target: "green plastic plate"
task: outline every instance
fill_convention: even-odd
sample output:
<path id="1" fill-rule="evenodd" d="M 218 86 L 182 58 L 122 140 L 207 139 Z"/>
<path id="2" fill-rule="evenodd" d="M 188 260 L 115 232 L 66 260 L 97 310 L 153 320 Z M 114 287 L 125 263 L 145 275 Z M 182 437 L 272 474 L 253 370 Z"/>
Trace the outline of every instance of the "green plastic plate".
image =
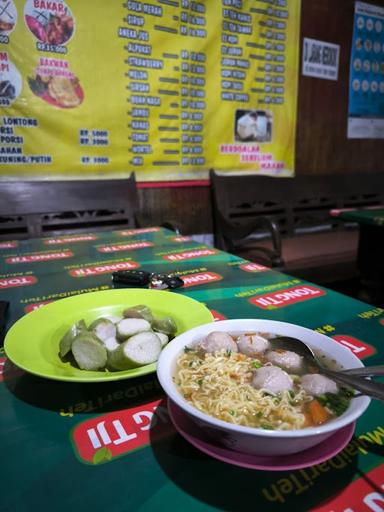
<path id="1" fill-rule="evenodd" d="M 24 370 L 35 375 L 56 380 L 78 382 L 92 382 L 113 381 L 135 377 L 154 372 L 157 368 L 155 363 L 129 370 L 113 372 L 81 370 L 70 363 L 62 361 L 59 355 L 59 343 L 61 338 L 70 326 L 79 320 L 84 319 L 87 325 L 94 320 L 105 315 L 120 315 L 125 308 L 140 304 L 144 304 L 151 308 L 155 317 L 171 316 L 177 324 L 177 335 L 199 325 L 214 321 L 212 315 L 205 305 L 186 296 L 168 291 L 145 289 L 120 289 L 88 293 L 67 298 L 45 305 L 39 309 L 27 314 L 16 322 L 7 333 L 4 344 L 6 355 L 15 365 Z"/>

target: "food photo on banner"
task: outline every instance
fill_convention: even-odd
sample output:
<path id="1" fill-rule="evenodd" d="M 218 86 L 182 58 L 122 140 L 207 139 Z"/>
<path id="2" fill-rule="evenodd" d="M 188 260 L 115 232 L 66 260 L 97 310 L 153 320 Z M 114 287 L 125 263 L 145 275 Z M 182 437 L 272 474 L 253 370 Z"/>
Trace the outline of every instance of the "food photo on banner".
<path id="1" fill-rule="evenodd" d="M 134 170 L 138 181 L 147 182 L 207 179 L 210 167 L 223 172 L 270 174 L 276 176 L 293 176 L 296 120 L 300 17 L 300 0 L 268 6 L 263 2 L 244 1 L 235 9 L 224 2 L 218 11 L 216 2 L 180 3 L 177 14 L 172 2 L 156 2 L 148 5 L 141 2 L 110 2 L 107 7 L 102 0 L 76 2 L 69 0 L 0 0 L 0 179 L 95 177 L 114 177 Z"/>

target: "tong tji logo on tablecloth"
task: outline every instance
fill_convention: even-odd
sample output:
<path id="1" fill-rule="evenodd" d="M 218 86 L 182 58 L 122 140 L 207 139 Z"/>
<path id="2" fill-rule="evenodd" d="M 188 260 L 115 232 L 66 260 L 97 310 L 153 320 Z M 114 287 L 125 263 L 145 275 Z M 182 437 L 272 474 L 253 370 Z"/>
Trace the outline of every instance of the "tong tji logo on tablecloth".
<path id="1" fill-rule="evenodd" d="M 1 242 L 0 245 L 0 249 L 9 249 L 16 248 L 18 246 L 18 242 L 16 241 L 7 241 L 5 242 Z"/>
<path id="2" fill-rule="evenodd" d="M 170 254 L 163 256 L 164 259 L 170 261 L 180 261 L 208 256 L 211 256 L 219 254 L 218 250 L 208 248 L 206 249 L 190 250 L 179 253 Z"/>
<path id="3" fill-rule="evenodd" d="M 305 285 L 297 286 L 278 291 L 257 296 L 249 299 L 251 303 L 263 309 L 273 309 L 280 308 L 285 306 L 319 297 L 326 294 L 325 290 L 313 286 Z"/>
<path id="4" fill-rule="evenodd" d="M 74 256 L 73 252 L 67 249 L 62 251 L 49 253 L 39 253 L 16 256 L 11 256 L 4 261 L 8 264 L 28 263 L 37 262 L 43 262 L 62 259 L 71 258 Z"/>
<path id="5" fill-rule="evenodd" d="M 384 486 L 384 465 L 381 465 L 355 481 L 350 485 L 335 498 L 327 503 L 326 505 L 313 508 L 310 512 L 380 512 L 384 510 L 384 500 L 382 490 Z"/>
<path id="6" fill-rule="evenodd" d="M 375 347 L 356 338 L 348 335 L 333 335 L 332 337 L 335 341 L 344 346 L 353 352 L 359 359 L 363 359 L 376 353 Z"/>
<path id="7" fill-rule="evenodd" d="M 15 287 L 19 287 L 31 285 L 35 284 L 38 282 L 37 278 L 33 275 L 28 275 L 24 276 L 17 276 L 13 277 L 11 276 L 0 279 L 0 290 L 2 289 Z"/>
<path id="8" fill-rule="evenodd" d="M 132 270 L 137 268 L 141 265 L 135 261 L 129 260 L 131 261 L 95 265 L 90 265 L 85 267 L 77 268 L 72 269 L 68 272 L 70 276 L 75 277 L 91 277 L 95 275 L 104 274 L 124 270 Z"/>
<path id="9" fill-rule="evenodd" d="M 88 234 L 86 235 L 80 235 L 70 236 L 58 238 L 51 238 L 43 240 L 44 245 L 59 245 L 71 243 L 83 242 L 97 240 L 97 236 L 93 234 Z"/>
<path id="10" fill-rule="evenodd" d="M 84 422 L 76 426 L 72 433 L 72 440 L 75 451 L 80 460 L 87 464 L 98 464 L 108 462 L 116 458 L 146 446 L 151 442 L 166 435 L 173 430 L 168 415 L 167 409 L 160 404 L 160 399 L 134 408 L 113 412 Z"/>
<path id="11" fill-rule="evenodd" d="M 107 253 L 123 251 L 133 250 L 151 247 L 153 247 L 154 243 L 147 241 L 138 241 L 136 242 L 126 243 L 122 243 L 107 245 L 102 245 L 97 248 L 98 251 L 102 253 Z"/>

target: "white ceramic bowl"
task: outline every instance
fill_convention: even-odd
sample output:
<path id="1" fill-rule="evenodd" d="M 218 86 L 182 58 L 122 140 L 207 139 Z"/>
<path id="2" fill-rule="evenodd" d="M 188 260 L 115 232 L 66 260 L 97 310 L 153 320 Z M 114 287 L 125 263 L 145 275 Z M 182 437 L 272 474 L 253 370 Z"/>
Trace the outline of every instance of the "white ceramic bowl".
<path id="1" fill-rule="evenodd" d="M 342 415 L 321 426 L 287 431 L 276 431 L 236 425 L 210 416 L 200 411 L 183 398 L 173 380 L 175 372 L 177 358 L 184 352 L 184 347 L 193 345 L 212 331 L 222 331 L 233 333 L 255 331 L 266 332 L 293 337 L 303 340 L 311 347 L 320 349 L 323 353 L 334 358 L 343 368 L 354 368 L 364 366 L 358 358 L 349 350 L 330 338 L 307 328 L 288 323 L 276 321 L 251 319 L 237 319 L 220 321 L 202 325 L 185 332 L 177 337 L 162 350 L 157 367 L 157 372 L 160 383 L 166 393 L 196 424 L 217 441 L 234 450 L 260 455 L 284 455 L 298 452 L 314 446 L 323 441 L 341 428 L 355 421 L 366 409 L 370 402 L 370 398 L 363 396 L 352 399 L 348 410 Z"/>

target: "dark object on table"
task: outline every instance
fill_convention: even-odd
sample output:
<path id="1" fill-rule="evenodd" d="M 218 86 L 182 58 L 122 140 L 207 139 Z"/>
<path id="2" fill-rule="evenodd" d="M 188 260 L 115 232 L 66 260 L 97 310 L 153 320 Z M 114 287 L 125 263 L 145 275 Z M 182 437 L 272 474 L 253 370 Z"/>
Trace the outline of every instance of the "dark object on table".
<path id="1" fill-rule="evenodd" d="M 358 231 L 356 223 L 344 223 L 339 219 L 330 217 L 330 210 L 335 209 L 378 205 L 384 203 L 384 176 L 382 172 L 309 175 L 298 175 L 292 178 L 278 178 L 253 174 L 233 176 L 223 174 L 219 175 L 211 169 L 210 173 L 214 223 L 215 246 L 260 264 L 280 270 L 291 275 L 324 284 L 343 279 L 349 279 L 358 275 L 357 261 Z"/>
<path id="2" fill-rule="evenodd" d="M 113 283 L 117 283 L 125 285 L 138 286 L 145 286 L 149 284 L 151 273 L 146 271 L 138 270 L 124 270 L 122 271 L 117 271 L 112 273 L 112 279 Z"/>
<path id="3" fill-rule="evenodd" d="M 183 286 L 184 284 L 183 280 L 179 277 L 175 275 L 169 274 L 152 274 L 151 277 L 149 286 L 152 288 L 167 289 L 165 288 L 173 289 L 178 288 Z"/>
<path id="4" fill-rule="evenodd" d="M 151 288 L 165 289 L 169 288 L 172 289 L 180 287 L 184 284 L 182 279 L 175 275 L 160 273 L 153 273 L 141 270 L 127 270 L 125 271 L 117 271 L 112 273 L 112 280 L 114 284 L 118 284 L 135 287 L 149 286 Z"/>
<path id="5" fill-rule="evenodd" d="M 6 317 L 9 306 L 9 302 L 7 301 L 0 301 L 0 342 L 2 346 L 4 340 L 5 334 Z"/>

